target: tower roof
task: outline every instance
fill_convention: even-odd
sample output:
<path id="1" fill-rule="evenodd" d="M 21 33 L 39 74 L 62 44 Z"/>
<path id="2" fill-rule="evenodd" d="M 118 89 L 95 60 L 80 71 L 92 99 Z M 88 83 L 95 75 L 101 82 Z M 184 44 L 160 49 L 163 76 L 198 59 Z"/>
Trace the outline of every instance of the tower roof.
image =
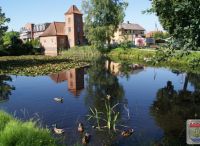
<path id="1" fill-rule="evenodd" d="M 65 15 L 76 14 L 81 14 L 82 16 L 82 14 L 78 8 L 74 5 L 72 5 L 69 9 L 65 14 Z"/>

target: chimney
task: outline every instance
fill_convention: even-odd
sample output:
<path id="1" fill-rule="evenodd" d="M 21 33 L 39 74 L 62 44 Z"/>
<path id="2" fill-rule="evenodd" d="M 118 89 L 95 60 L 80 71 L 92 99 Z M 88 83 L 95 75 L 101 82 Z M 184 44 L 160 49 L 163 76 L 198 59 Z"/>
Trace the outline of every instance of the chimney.
<path id="1" fill-rule="evenodd" d="M 128 22 L 127 20 L 127 24 L 130 24 L 129 20 Z"/>

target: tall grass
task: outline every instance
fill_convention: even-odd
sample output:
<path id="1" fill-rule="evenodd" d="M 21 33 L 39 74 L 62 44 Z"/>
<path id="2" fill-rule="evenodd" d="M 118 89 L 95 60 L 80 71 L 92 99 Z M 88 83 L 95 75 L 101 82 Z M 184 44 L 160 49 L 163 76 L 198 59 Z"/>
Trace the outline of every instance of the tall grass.
<path id="1" fill-rule="evenodd" d="M 91 61 L 96 58 L 98 58 L 101 54 L 98 50 L 90 46 L 82 46 L 80 47 L 75 47 L 71 48 L 68 50 L 62 52 L 62 56 L 64 56 L 75 59 L 78 58 L 76 59 L 87 61 Z"/>
<path id="2" fill-rule="evenodd" d="M 36 123 L 31 121 L 27 122 L 23 122 L 19 120 L 14 119 L 13 117 L 2 111 L 0 111 L 0 146 L 55 146 L 57 145 L 55 140 L 51 135 L 50 131 L 47 129 L 40 128 L 36 126 Z"/>

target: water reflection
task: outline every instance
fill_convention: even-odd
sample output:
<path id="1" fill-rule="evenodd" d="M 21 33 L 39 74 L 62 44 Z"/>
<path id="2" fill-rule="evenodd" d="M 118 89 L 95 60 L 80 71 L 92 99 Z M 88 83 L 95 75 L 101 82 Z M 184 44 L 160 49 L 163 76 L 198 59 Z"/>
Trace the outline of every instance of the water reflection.
<path id="1" fill-rule="evenodd" d="M 131 64 L 126 62 L 118 63 L 108 60 L 107 60 L 105 64 L 106 69 L 112 73 L 113 75 L 117 75 L 124 76 L 128 78 L 130 74 L 136 74 L 144 70 L 144 66 L 139 64 Z"/>
<path id="2" fill-rule="evenodd" d="M 166 86 L 158 90 L 156 99 L 153 104 L 151 108 L 151 112 L 155 119 L 155 120 L 159 126 L 160 127 L 164 130 L 164 136 L 161 142 L 165 145 L 186 145 L 186 120 L 189 119 L 196 119 L 200 118 L 200 114 L 199 116 L 200 110 L 200 75 L 194 74 L 188 73 L 190 74 L 186 74 L 184 84 L 182 90 L 177 90 L 179 91 L 174 90 L 173 86 L 171 81 L 168 81 Z M 193 85 L 194 89 L 192 92 L 187 89 L 188 83 L 189 82 Z"/>
<path id="3" fill-rule="evenodd" d="M 118 103 L 121 105 L 116 107 L 116 111 L 120 113 L 118 121 L 120 123 L 121 118 L 121 114 L 123 110 L 123 105 L 126 101 L 127 104 L 127 101 L 124 96 L 124 90 L 122 85 L 120 84 L 118 79 L 116 75 L 119 73 L 120 64 L 116 63 L 110 61 L 105 58 L 99 58 L 98 60 L 94 61 L 92 66 L 88 69 L 87 88 L 86 87 L 87 93 L 85 100 L 89 112 L 89 107 L 95 108 L 99 111 L 103 113 L 103 116 L 106 116 L 106 111 L 105 102 L 108 100 L 106 99 L 107 95 L 111 96 L 109 103 L 111 107 Z M 104 131 L 98 131 L 98 130 L 94 132 L 97 138 L 98 139 L 95 138 L 96 143 L 100 143 L 103 145 L 111 145 L 116 137 L 116 133 L 111 133 Z M 105 126 L 106 123 L 101 123 L 101 126 Z M 91 123 L 91 127 L 93 124 L 95 123 Z"/>
<path id="4" fill-rule="evenodd" d="M 2 102 L 8 100 L 9 100 L 9 96 L 11 95 L 11 91 L 16 89 L 15 88 L 15 87 L 12 86 L 7 83 L 7 82 L 11 82 L 12 80 L 13 79 L 9 76 L 5 75 L 0 75 L 0 102 Z"/>
<path id="5" fill-rule="evenodd" d="M 62 82 L 67 81 L 68 86 L 68 90 L 72 93 L 73 93 L 74 96 L 79 96 L 82 90 L 83 88 L 84 90 L 84 68 L 82 67 L 80 68 L 74 68 L 66 71 L 58 72 L 60 73 L 50 75 L 50 78 L 57 83 L 61 83 Z"/>

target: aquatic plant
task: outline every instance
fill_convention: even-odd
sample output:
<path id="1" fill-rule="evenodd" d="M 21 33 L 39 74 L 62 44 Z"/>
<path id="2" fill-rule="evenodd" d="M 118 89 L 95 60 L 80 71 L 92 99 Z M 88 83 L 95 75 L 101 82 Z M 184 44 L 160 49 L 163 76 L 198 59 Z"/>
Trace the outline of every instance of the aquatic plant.
<path id="1" fill-rule="evenodd" d="M 16 57 L 14 56 L 11 56 L 7 57 L 0 57 L 0 74 L 4 74 L 23 75 L 29 76 L 46 75 L 64 70 L 83 66 L 89 65 L 89 63 L 88 61 L 82 60 L 76 58 L 72 58 L 63 56 L 52 57 L 48 56 L 20 56 Z"/>
<path id="2" fill-rule="evenodd" d="M 115 108 L 120 104 L 118 103 L 113 106 L 111 106 L 110 102 L 110 98 L 107 98 L 111 96 L 107 95 L 107 97 L 105 101 L 105 107 L 106 111 L 105 113 L 103 112 L 98 111 L 95 107 L 93 110 L 90 106 L 90 112 L 91 112 L 88 116 L 88 120 L 94 119 L 96 122 L 97 126 L 96 128 L 100 129 L 104 128 L 108 128 L 110 130 L 114 130 L 115 132 L 116 128 L 116 124 L 120 113 L 116 111 L 115 112 Z M 104 123 L 105 123 L 105 125 L 101 125 Z"/>
<path id="3" fill-rule="evenodd" d="M 101 129 L 100 122 L 101 118 L 101 114 L 103 114 L 103 112 L 98 112 L 98 111 L 95 107 L 94 109 L 90 108 L 90 110 L 91 114 L 89 115 L 88 116 L 88 120 L 92 119 L 92 118 L 96 120 L 98 130 L 99 129 Z"/>

